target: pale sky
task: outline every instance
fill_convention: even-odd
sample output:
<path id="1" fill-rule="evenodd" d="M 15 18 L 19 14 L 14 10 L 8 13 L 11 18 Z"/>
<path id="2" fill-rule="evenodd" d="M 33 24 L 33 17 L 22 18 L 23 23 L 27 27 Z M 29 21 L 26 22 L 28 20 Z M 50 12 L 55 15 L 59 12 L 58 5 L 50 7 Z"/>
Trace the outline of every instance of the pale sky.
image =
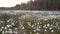
<path id="1" fill-rule="evenodd" d="M 21 2 L 25 2 L 25 3 L 30 0 L 0 0 L 0 7 L 11 7 L 16 5 L 17 4 L 21 4 Z"/>

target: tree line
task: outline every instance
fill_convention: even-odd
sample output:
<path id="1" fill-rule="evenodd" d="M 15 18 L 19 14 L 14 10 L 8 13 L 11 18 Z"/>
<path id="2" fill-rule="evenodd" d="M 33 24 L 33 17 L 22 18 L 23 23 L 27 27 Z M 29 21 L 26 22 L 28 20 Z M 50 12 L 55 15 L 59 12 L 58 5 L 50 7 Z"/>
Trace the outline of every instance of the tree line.
<path id="1" fill-rule="evenodd" d="M 8 8 L 0 8 L 1 9 L 5 9 L 18 10 L 60 10 L 60 0 L 33 0 L 35 1 L 32 0 L 30 1 L 29 1 L 26 3 L 21 3 L 21 5 L 17 4 L 16 6 Z"/>

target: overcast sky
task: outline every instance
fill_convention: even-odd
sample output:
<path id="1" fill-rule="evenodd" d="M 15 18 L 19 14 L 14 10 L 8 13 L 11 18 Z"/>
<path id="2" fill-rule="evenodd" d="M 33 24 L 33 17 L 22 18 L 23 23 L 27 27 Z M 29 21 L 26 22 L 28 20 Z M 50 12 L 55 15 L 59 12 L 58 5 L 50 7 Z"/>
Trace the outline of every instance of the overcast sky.
<path id="1" fill-rule="evenodd" d="M 0 0 L 0 7 L 8 7 L 15 6 L 17 4 L 21 4 L 21 2 L 25 2 L 25 3 L 30 0 Z"/>

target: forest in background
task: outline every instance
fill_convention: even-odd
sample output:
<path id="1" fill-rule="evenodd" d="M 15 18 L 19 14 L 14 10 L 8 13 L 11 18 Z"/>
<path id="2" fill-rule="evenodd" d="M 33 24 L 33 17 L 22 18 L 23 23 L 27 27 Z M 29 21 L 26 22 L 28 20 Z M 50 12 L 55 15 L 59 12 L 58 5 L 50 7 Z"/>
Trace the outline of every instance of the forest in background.
<path id="1" fill-rule="evenodd" d="M 31 1 L 27 1 L 27 3 L 25 3 L 17 4 L 16 6 L 8 8 L 9 7 L 0 7 L 0 10 L 60 10 L 60 0 L 33 0 L 35 1 L 32 0 Z"/>

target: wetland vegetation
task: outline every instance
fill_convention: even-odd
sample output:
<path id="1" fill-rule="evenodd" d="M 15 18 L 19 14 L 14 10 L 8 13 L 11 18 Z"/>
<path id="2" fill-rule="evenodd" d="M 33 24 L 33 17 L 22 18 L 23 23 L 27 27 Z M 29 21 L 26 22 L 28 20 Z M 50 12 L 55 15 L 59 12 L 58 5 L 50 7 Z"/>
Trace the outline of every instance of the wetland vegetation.
<path id="1" fill-rule="evenodd" d="M 43 13 L 44 12 L 38 13 L 40 12 L 36 13 L 38 12 L 35 13 L 31 12 L 21 12 L 19 13 L 14 14 L 4 13 L 0 13 L 0 34 L 60 34 L 60 14 L 56 14 L 54 13 L 50 14 L 45 12 Z"/>

